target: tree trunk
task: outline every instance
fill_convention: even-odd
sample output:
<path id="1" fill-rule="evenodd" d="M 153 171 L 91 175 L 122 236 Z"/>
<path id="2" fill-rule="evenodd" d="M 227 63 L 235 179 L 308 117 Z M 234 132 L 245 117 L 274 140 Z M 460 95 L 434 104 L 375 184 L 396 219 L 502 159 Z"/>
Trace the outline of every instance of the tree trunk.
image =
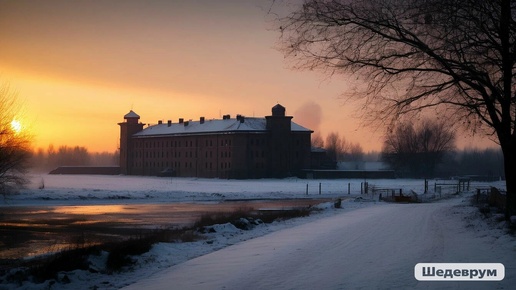
<path id="1" fill-rule="evenodd" d="M 516 142 L 511 140 L 510 144 L 504 146 L 502 143 L 502 148 L 504 160 L 504 167 L 506 183 L 506 207 L 505 216 L 508 221 L 511 215 L 516 215 Z"/>

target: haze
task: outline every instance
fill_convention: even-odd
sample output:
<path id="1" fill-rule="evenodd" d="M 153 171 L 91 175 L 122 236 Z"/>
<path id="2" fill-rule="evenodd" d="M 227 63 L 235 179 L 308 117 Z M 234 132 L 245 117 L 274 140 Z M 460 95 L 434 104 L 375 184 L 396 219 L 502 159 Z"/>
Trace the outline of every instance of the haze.
<path id="1" fill-rule="evenodd" d="M 30 128 L 35 137 L 35 147 L 47 148 L 49 144 L 85 146 L 92 151 L 115 151 L 119 142 L 119 128 L 117 124 L 130 109 L 136 111 L 144 123 L 155 123 L 159 120 L 218 118 L 223 114 L 254 116 L 269 116 L 271 107 L 279 103 L 287 108 L 287 115 L 294 115 L 294 121 L 325 136 L 331 132 L 337 132 L 348 140 L 360 143 L 365 151 L 380 150 L 383 129 L 363 127 L 353 114 L 360 104 L 343 102 L 339 95 L 350 90 L 349 80 L 342 76 L 329 79 L 315 72 L 302 72 L 289 70 L 281 52 L 277 51 L 278 32 L 271 30 L 274 24 L 268 14 L 272 1 L 233 0 L 213 1 L 135 1 L 131 0 L 111 1 L 16 1 L 0 0 L 0 79 L 7 81 L 18 94 L 24 106 L 23 115 L 18 118 L 25 128 Z M 484 147 L 493 144 L 488 140 L 472 139 L 466 136 L 459 138 L 459 146 L 473 146 Z"/>

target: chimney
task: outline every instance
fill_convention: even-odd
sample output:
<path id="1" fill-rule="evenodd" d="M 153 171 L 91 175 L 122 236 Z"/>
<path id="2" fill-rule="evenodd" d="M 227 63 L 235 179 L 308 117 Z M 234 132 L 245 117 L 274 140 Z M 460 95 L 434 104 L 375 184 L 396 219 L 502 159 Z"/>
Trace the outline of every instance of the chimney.
<path id="1" fill-rule="evenodd" d="M 170 121 L 169 119 L 167 122 L 168 127 L 170 127 L 172 123 L 171 119 Z"/>
<path id="2" fill-rule="evenodd" d="M 239 120 L 240 120 L 242 116 L 239 114 L 237 114 L 236 119 Z"/>
<path id="3" fill-rule="evenodd" d="M 158 120 L 158 124 L 161 125 L 163 123 L 162 120 Z"/>
<path id="4" fill-rule="evenodd" d="M 183 124 L 184 120 L 183 118 L 179 118 L 179 124 Z"/>
<path id="5" fill-rule="evenodd" d="M 184 124 L 185 127 L 189 125 L 189 121 L 185 121 Z"/>
<path id="6" fill-rule="evenodd" d="M 200 117 L 200 124 L 204 124 L 205 121 L 205 117 Z"/>
<path id="7" fill-rule="evenodd" d="M 240 120 L 239 118 L 240 123 L 244 123 L 245 119 L 245 117 L 244 116 L 240 116 Z"/>

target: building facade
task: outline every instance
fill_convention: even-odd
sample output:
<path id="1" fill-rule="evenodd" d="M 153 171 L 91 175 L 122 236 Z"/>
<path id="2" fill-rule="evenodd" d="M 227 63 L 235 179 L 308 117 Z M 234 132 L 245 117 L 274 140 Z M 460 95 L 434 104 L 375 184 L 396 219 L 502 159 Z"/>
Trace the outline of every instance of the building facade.
<path id="1" fill-rule="evenodd" d="M 284 107 L 278 104 L 272 108 L 272 114 L 263 118 L 250 118 L 238 115 L 234 118 L 228 115 L 216 120 L 207 120 L 203 117 L 196 121 L 179 119 L 177 123 L 158 121 L 158 124 L 144 128 L 145 124 L 139 122 L 140 116 L 131 111 L 124 116 L 124 122 L 120 123 L 120 166 L 122 174 L 133 175 L 169 175 L 185 177 L 228 178 L 254 178 L 294 176 L 303 170 L 310 168 L 311 138 L 312 131 L 293 122 L 291 116 L 286 116 Z"/>

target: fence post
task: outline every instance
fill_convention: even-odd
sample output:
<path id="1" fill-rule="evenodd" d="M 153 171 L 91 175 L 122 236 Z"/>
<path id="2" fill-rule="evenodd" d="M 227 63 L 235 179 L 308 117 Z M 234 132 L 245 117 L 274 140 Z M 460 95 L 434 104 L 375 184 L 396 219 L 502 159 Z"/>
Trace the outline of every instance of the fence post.
<path id="1" fill-rule="evenodd" d="M 348 195 L 350 195 L 350 183 L 348 183 Z"/>
<path id="2" fill-rule="evenodd" d="M 308 195 L 308 182 L 306 185 L 306 195 Z"/>
<path id="3" fill-rule="evenodd" d="M 321 183 L 319 183 L 319 195 L 321 195 Z"/>

